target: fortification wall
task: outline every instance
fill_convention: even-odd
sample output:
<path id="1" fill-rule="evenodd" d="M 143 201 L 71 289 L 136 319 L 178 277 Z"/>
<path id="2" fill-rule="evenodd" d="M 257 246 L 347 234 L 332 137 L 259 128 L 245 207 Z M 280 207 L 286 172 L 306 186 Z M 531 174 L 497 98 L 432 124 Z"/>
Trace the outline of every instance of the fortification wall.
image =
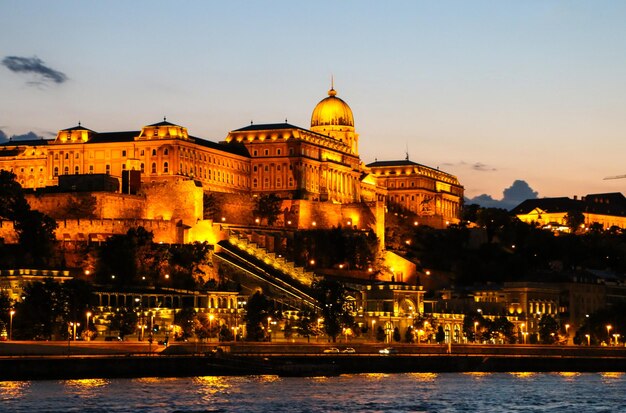
<path id="1" fill-rule="evenodd" d="M 192 180 L 178 180 L 180 181 L 160 182 L 156 182 L 142 185 L 141 193 L 145 198 L 143 218 L 150 219 L 177 220 L 181 220 L 188 225 L 193 225 L 199 220 L 203 220 L 203 190 L 200 184 Z"/>
<path id="2" fill-rule="evenodd" d="M 58 226 L 55 235 L 57 240 L 62 241 L 104 241 L 110 235 L 127 233 L 129 229 L 141 226 L 147 230 L 153 232 L 155 242 L 171 243 L 183 243 L 183 227 L 177 225 L 175 221 L 136 219 L 111 219 L 97 220 L 61 220 L 57 221 Z"/>
<path id="3" fill-rule="evenodd" d="M 75 193 L 62 193 L 28 194 L 24 196 L 32 209 L 40 211 L 56 219 L 64 219 L 70 205 L 93 198 L 95 199 L 95 205 L 92 211 L 87 211 L 93 213 L 93 218 L 104 219 L 123 218 L 121 219 L 144 218 L 144 208 L 145 198 L 141 196 L 123 194 L 107 192 L 79 192 Z"/>

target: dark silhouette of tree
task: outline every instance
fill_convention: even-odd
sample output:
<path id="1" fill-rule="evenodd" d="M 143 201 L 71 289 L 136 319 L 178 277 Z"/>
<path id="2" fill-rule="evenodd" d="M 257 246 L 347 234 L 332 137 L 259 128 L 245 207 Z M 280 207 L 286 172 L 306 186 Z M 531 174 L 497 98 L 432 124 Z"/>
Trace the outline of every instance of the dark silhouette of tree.
<path id="1" fill-rule="evenodd" d="M 3 169 L 0 173 L 0 220 L 6 220 L 13 221 L 18 238 L 20 253 L 20 260 L 22 265 L 33 265 L 37 267 L 46 265 L 53 255 L 55 238 L 54 232 L 57 227 L 56 222 L 48 216 L 36 210 L 31 210 L 30 206 L 26 200 L 21 186 L 16 180 L 16 175 Z"/>
<path id="2" fill-rule="evenodd" d="M 379 342 L 384 342 L 386 337 L 385 331 L 384 331 L 383 327 L 379 325 L 377 328 L 376 333 L 376 340 Z"/>
<path id="3" fill-rule="evenodd" d="M 253 211 L 254 215 L 262 220 L 266 221 L 268 226 L 272 226 L 278 218 L 281 211 L 282 202 L 280 198 L 274 194 L 264 195 L 258 197 L 255 202 L 255 207 Z"/>
<path id="4" fill-rule="evenodd" d="M 307 309 L 303 309 L 300 313 L 296 326 L 298 333 L 301 337 L 307 338 L 307 341 L 310 341 L 310 336 L 315 333 L 316 319 L 316 315 L 312 311 Z M 319 334 L 319 332 L 316 333 Z"/>
<path id="5" fill-rule="evenodd" d="M 203 198 L 203 215 L 204 219 L 208 219 L 212 220 L 216 222 L 220 220 L 221 216 L 222 206 L 218 198 L 212 193 L 204 193 Z"/>
<path id="6" fill-rule="evenodd" d="M 246 309 L 246 314 L 244 318 L 246 325 L 246 340 L 251 341 L 263 341 L 270 338 L 270 333 L 268 330 L 268 323 L 267 319 L 270 318 L 275 321 L 278 317 L 275 309 L 274 302 L 262 293 L 257 291 L 247 300 Z"/>
<path id="7" fill-rule="evenodd" d="M 136 331 L 138 322 L 138 318 L 136 312 L 127 310 L 126 308 L 120 308 L 118 311 L 114 312 L 109 329 L 113 331 L 117 331 L 120 338 L 123 340 L 126 336 L 131 335 Z"/>
<path id="8" fill-rule="evenodd" d="M 440 344 L 444 342 L 445 340 L 445 332 L 442 326 L 440 324 L 437 328 L 437 331 L 435 337 L 435 341 Z"/>
<path id="9" fill-rule="evenodd" d="M 547 314 L 543 314 L 539 322 L 539 339 L 542 344 L 553 344 L 557 341 L 558 337 L 559 326 L 555 319 L 551 315 Z"/>
<path id="10" fill-rule="evenodd" d="M 338 335 L 342 333 L 343 328 L 351 328 L 354 323 L 354 319 L 352 315 L 352 309 L 348 308 L 347 296 L 347 292 L 343 284 L 333 280 L 322 279 L 314 284 L 315 293 L 322 310 L 322 314 L 324 321 L 324 328 L 327 335 L 335 342 Z"/>
<path id="11" fill-rule="evenodd" d="M 584 215 L 581 211 L 575 210 L 569 210 L 565 216 L 565 220 L 567 225 L 572 233 L 575 233 L 581 230 L 581 225 L 583 225 L 585 221 Z"/>
<path id="12" fill-rule="evenodd" d="M 90 195 L 88 196 L 79 196 L 74 195 L 67 197 L 69 198 L 66 205 L 57 212 L 54 218 L 59 219 L 89 219 L 96 218 L 96 210 L 97 202 L 96 198 Z"/>
<path id="13" fill-rule="evenodd" d="M 394 327 L 393 334 L 393 338 L 394 342 L 400 342 L 402 337 L 401 336 L 400 332 L 398 327 Z"/>
<path id="14" fill-rule="evenodd" d="M 181 311 L 176 313 L 174 319 L 174 324 L 180 327 L 180 332 L 178 336 L 174 337 L 176 339 L 187 339 L 193 335 L 194 323 L 195 316 L 196 314 L 193 308 L 185 307 Z"/>

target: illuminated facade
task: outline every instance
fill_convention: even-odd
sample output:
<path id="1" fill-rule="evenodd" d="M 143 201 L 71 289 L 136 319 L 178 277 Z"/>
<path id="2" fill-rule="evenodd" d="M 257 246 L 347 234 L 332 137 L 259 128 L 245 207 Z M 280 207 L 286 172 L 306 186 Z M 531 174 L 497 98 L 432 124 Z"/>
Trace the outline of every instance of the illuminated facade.
<path id="1" fill-rule="evenodd" d="M 584 229 L 588 229 L 593 224 L 600 224 L 604 230 L 613 227 L 626 229 L 626 199 L 622 193 L 607 193 L 605 194 L 590 194 L 578 200 L 577 198 L 571 199 L 566 197 L 534 199 L 526 200 L 512 210 L 511 213 L 517 216 L 523 222 L 536 224 L 547 229 L 569 231 L 566 217 L 568 212 L 575 211 L 581 212 L 584 216 Z"/>
<path id="2" fill-rule="evenodd" d="M 139 131 L 99 133 L 80 125 L 59 131 L 54 140 L 12 141 L 0 145 L 0 169 L 13 171 L 24 188 L 36 189 L 58 185 L 60 175 L 104 174 L 119 178 L 127 171 L 140 171 L 143 184 L 190 180 L 201 182 L 203 191 L 247 195 L 275 194 L 284 199 L 305 200 L 322 203 L 345 204 L 364 202 L 385 202 L 401 206 L 423 217 L 423 223 L 440 228 L 459 221 L 463 190 L 455 176 L 408 161 L 375 162 L 363 167 L 359 157 L 358 140 L 352 111 L 332 87 L 327 96 L 318 103 L 312 112 L 310 130 L 285 123 L 247 126 L 230 132 L 223 142 L 217 143 L 190 136 L 186 128 L 166 121 L 146 126 Z"/>

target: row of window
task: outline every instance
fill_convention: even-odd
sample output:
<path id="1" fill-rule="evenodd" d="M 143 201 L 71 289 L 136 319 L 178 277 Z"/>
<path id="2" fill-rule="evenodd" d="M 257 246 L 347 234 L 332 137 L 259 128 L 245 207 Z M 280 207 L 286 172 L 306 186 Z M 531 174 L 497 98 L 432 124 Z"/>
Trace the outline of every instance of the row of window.
<path id="1" fill-rule="evenodd" d="M 263 181 L 263 189 L 267 189 L 271 188 L 269 178 L 265 178 Z M 274 188 L 279 189 L 282 187 L 282 182 L 281 178 L 276 178 Z M 287 188 L 293 188 L 294 186 L 294 181 L 292 177 L 291 176 L 288 180 L 288 184 Z M 258 182 L 257 178 L 254 178 L 252 182 L 253 182 L 253 189 L 257 189 L 258 187 Z"/>

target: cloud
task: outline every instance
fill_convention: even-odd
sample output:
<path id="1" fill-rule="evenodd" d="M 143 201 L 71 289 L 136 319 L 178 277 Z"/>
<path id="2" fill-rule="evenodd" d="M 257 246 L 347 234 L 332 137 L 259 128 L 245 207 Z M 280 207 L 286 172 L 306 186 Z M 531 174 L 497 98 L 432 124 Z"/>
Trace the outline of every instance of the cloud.
<path id="1" fill-rule="evenodd" d="M 485 164 L 481 162 L 477 162 L 470 164 L 464 161 L 460 161 L 455 163 L 443 163 L 442 165 L 445 167 L 468 167 L 476 171 L 484 172 L 488 172 L 497 171 L 496 168 Z"/>
<path id="2" fill-rule="evenodd" d="M 16 141 L 35 140 L 43 139 L 45 138 L 31 131 L 27 133 L 20 135 L 16 135 L 8 136 L 4 131 L 0 130 L 0 143 L 2 143 L 6 142 L 10 140 L 12 141 Z"/>
<path id="3" fill-rule="evenodd" d="M 472 165 L 472 169 L 473 169 L 477 171 L 495 171 L 498 169 L 489 166 L 480 162 L 477 162 Z"/>
<path id="4" fill-rule="evenodd" d="M 469 197 L 465 199 L 466 204 L 477 204 L 483 207 L 490 208 L 499 208 L 511 210 L 522 202 L 527 199 L 536 199 L 538 196 L 538 192 L 533 190 L 525 180 L 515 180 L 511 186 L 503 190 L 503 198 L 500 200 L 495 199 L 487 194 L 483 194 L 470 199 Z"/>
<path id="5" fill-rule="evenodd" d="M 35 56 L 30 58 L 26 57 L 12 56 L 6 56 L 2 61 L 3 65 L 13 72 L 20 73 L 33 74 L 41 78 L 41 81 L 28 82 L 29 84 L 38 85 L 47 82 L 51 82 L 59 84 L 64 83 L 68 79 L 66 75 L 45 65 L 43 61 Z"/>

